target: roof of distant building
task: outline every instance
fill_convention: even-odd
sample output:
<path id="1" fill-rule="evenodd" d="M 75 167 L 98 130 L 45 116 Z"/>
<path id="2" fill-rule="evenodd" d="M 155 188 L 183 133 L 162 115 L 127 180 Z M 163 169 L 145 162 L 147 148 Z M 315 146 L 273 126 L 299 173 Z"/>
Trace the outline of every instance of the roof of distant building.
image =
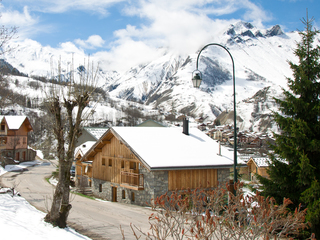
<path id="1" fill-rule="evenodd" d="M 4 115 L 0 115 L 0 122 L 2 122 L 4 118 L 7 124 L 9 129 L 12 130 L 16 130 L 20 129 L 20 128 L 25 121 L 27 121 L 27 123 L 30 127 L 30 131 L 33 130 L 28 118 L 25 116 L 16 116 Z"/>
<path id="2" fill-rule="evenodd" d="M 89 149 L 97 142 L 95 141 L 88 141 L 75 148 L 75 156 L 80 156 L 80 157 L 84 156 Z"/>
<path id="3" fill-rule="evenodd" d="M 110 128 L 107 127 L 84 127 L 84 131 L 85 130 L 93 137 L 97 140 Z"/>

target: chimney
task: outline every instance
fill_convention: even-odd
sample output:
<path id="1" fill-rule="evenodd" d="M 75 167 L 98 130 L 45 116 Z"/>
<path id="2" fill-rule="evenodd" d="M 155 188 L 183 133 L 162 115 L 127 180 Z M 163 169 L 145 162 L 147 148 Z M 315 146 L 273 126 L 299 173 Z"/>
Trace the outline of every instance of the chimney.
<path id="1" fill-rule="evenodd" d="M 183 119 L 183 132 L 185 135 L 189 135 L 189 124 L 188 119 L 184 118 Z"/>
<path id="2" fill-rule="evenodd" d="M 221 156 L 221 142 L 219 140 L 219 150 L 218 155 Z"/>

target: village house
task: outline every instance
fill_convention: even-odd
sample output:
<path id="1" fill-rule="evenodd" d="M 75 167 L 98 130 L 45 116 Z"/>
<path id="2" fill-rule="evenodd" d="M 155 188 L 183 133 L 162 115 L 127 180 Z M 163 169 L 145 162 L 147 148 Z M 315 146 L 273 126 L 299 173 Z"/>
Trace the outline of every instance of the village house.
<path id="1" fill-rule="evenodd" d="M 205 131 L 207 129 L 207 125 L 204 123 L 200 123 L 202 124 L 198 125 L 198 129 L 202 130 L 200 131 Z"/>
<path id="2" fill-rule="evenodd" d="M 84 161 L 82 162 L 80 161 L 82 158 L 86 153 L 96 142 L 97 141 L 88 141 L 84 143 L 83 143 L 75 149 L 75 153 L 74 157 L 75 161 L 72 167 L 73 169 L 74 167 L 75 175 L 76 177 L 78 174 L 78 178 L 76 179 L 78 189 L 82 191 L 88 187 L 91 188 L 92 183 L 91 178 L 92 180 L 92 161 Z M 72 176 L 72 181 L 76 180 L 73 178 L 75 176 Z"/>
<path id="3" fill-rule="evenodd" d="M 0 121 L 1 125 L 0 132 L 0 141 L 1 159 L 7 164 L 11 164 L 16 162 L 14 161 L 30 161 L 35 159 L 36 153 L 33 149 L 28 148 L 28 133 L 34 130 L 33 129 L 30 123 L 28 118 L 25 116 L 6 116 L 0 115 Z"/>
<path id="4" fill-rule="evenodd" d="M 223 184 L 229 180 L 230 170 L 233 165 L 233 152 L 221 146 L 219 151 L 219 144 L 197 128 L 186 128 L 185 126 L 182 134 L 182 128 L 174 127 L 161 128 L 157 127 L 112 127 L 80 158 L 77 159 L 76 184 L 83 184 L 85 182 L 87 187 L 91 187 L 92 191 L 95 196 L 115 202 L 130 203 L 141 205 L 145 205 L 150 202 L 155 198 L 169 191 L 184 189 L 188 188 L 193 189 L 200 186 L 206 188 L 218 187 L 218 183 Z"/>
<path id="5" fill-rule="evenodd" d="M 248 168 L 249 173 L 248 171 L 249 180 L 252 181 L 256 181 L 255 173 L 256 174 L 268 178 L 269 176 L 267 172 L 267 171 L 269 164 L 269 158 L 265 157 L 252 157 L 248 160 L 247 164 Z"/>

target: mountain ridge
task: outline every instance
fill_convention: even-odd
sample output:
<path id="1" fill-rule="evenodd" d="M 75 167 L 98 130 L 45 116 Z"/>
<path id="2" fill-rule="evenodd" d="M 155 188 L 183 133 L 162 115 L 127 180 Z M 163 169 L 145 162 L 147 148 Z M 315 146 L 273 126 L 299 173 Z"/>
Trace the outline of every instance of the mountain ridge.
<path id="1" fill-rule="evenodd" d="M 197 52 L 183 55 L 171 52 L 167 49 L 159 49 L 160 57 L 147 63 L 134 66 L 123 72 L 109 71 L 100 66 L 99 73 L 100 79 L 99 86 L 105 90 L 112 98 L 135 102 L 158 109 L 162 112 L 182 112 L 197 116 L 204 115 L 212 122 L 222 111 L 229 111 L 233 109 L 232 72 L 232 67 L 230 58 L 226 52 L 218 47 L 209 47 L 202 52 L 199 63 L 199 69 L 203 75 L 203 82 L 199 89 L 193 89 L 191 81 L 191 73 L 195 70 L 197 56 L 201 46 Z M 293 77 L 287 61 L 297 61 L 293 51 L 300 39 L 298 32 L 284 33 L 279 24 L 267 29 L 259 29 L 250 23 L 240 21 L 229 26 L 219 38 L 219 43 L 227 47 L 234 59 L 235 63 L 237 114 L 244 121 L 239 124 L 241 129 L 250 129 L 254 131 L 272 131 L 277 128 L 271 123 L 270 112 L 276 109 L 273 97 L 281 97 L 282 88 L 286 88 L 286 77 Z M 19 47 L 18 54 L 8 56 L 6 60 L 21 72 L 28 72 L 25 74 L 44 75 L 50 75 L 51 58 L 57 55 L 60 50 L 40 46 L 31 41 L 26 41 L 27 45 Z M 71 68 L 70 52 L 63 51 L 61 55 L 63 70 L 63 74 L 68 74 Z M 263 100 L 247 100 L 255 97 L 255 93 L 267 89 L 266 93 L 267 97 Z M 80 51 L 72 53 L 75 64 L 86 56 Z M 268 130 L 261 125 L 268 125 Z M 21 55 L 27 55 L 24 59 Z M 26 47 L 29 43 L 31 47 Z"/>

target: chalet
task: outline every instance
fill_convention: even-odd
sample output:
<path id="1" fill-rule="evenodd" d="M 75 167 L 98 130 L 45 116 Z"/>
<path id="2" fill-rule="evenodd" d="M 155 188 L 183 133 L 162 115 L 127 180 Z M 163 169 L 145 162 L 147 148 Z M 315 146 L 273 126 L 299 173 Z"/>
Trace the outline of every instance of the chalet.
<path id="1" fill-rule="evenodd" d="M 35 160 L 36 152 L 28 147 L 28 133 L 34 130 L 33 129 L 30 123 L 28 118 L 25 116 L 0 116 L 0 121 L 1 125 L 0 132 L 0 138 L 1 142 L 0 145 L 1 155 L 7 163 L 13 163 L 13 160 L 20 161 L 26 161 Z"/>
<path id="2" fill-rule="evenodd" d="M 262 146 L 262 139 L 258 137 L 255 137 L 250 143 L 251 146 L 260 147 Z"/>
<path id="3" fill-rule="evenodd" d="M 87 178 L 87 186 L 91 186 L 94 195 L 111 201 L 144 205 L 156 197 L 161 195 L 169 191 L 184 189 L 188 188 L 193 189 L 200 186 L 207 188 L 215 187 L 220 183 L 228 181 L 230 173 L 230 169 L 233 165 L 233 152 L 223 147 L 219 150 L 219 145 L 218 143 L 196 128 L 184 129 L 173 127 L 162 128 L 156 127 L 112 127 L 84 154 L 82 158 L 77 160 L 77 165 L 82 171 L 76 171 L 77 184 L 83 183 L 83 179 Z M 84 175 L 83 170 L 88 172 Z"/>
<path id="4" fill-rule="evenodd" d="M 203 123 L 199 125 L 198 128 L 199 129 L 202 131 L 205 131 L 207 129 L 207 125 L 204 123 Z"/>
<path id="5" fill-rule="evenodd" d="M 249 141 L 249 137 L 247 133 L 240 132 L 238 135 L 238 140 L 239 144 L 246 143 L 250 142 Z"/>
<path id="6" fill-rule="evenodd" d="M 75 148 L 75 164 L 74 162 L 75 170 L 75 175 L 78 175 L 78 187 L 91 187 L 92 183 L 91 179 L 92 177 L 92 161 L 85 161 L 81 162 L 80 160 L 86 153 L 96 142 L 97 141 L 88 141 Z"/>
<path id="7" fill-rule="evenodd" d="M 213 137 L 213 139 L 220 140 L 221 141 L 223 137 L 223 130 L 222 132 L 219 128 L 218 130 L 214 132 Z"/>
<path id="8" fill-rule="evenodd" d="M 264 177 L 269 177 L 267 171 L 269 164 L 269 158 L 263 157 L 252 157 L 248 160 L 247 164 L 249 173 L 249 180 L 254 181 L 256 180 L 254 174 L 257 174 Z"/>

